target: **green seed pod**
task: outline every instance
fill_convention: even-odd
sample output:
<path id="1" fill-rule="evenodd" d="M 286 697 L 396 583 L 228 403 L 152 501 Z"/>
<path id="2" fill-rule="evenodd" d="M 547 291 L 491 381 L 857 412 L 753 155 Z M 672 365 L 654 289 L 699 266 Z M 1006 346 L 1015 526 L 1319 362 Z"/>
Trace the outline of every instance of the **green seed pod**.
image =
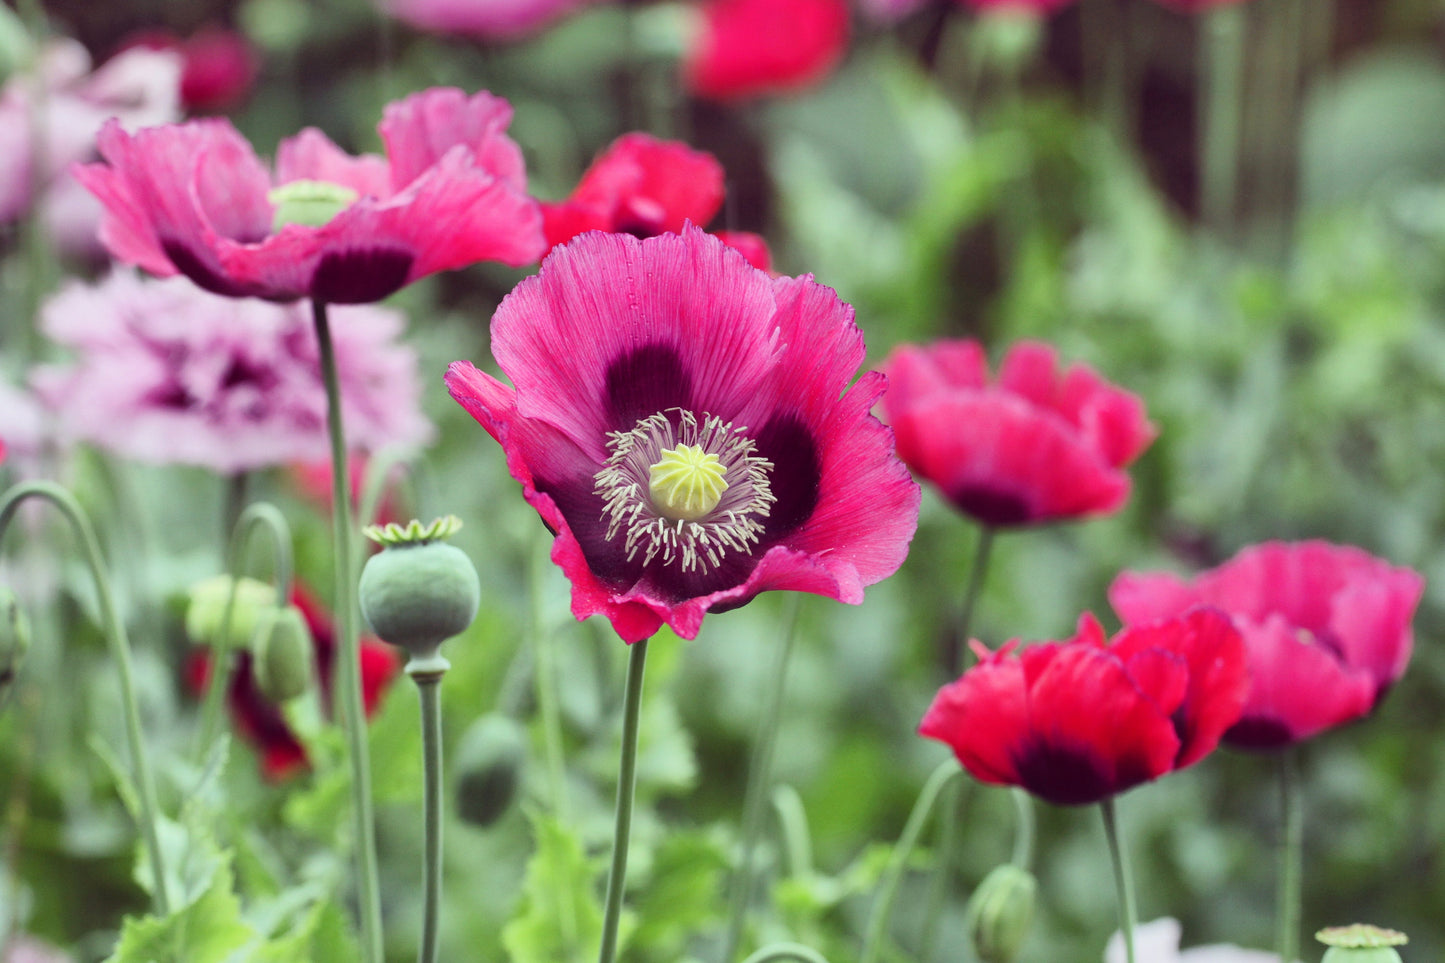
<path id="1" fill-rule="evenodd" d="M 1034 907 L 1037 885 L 1034 876 L 1026 870 L 1011 864 L 1003 864 L 991 871 L 978 886 L 968 903 L 965 922 L 977 955 L 985 963 L 1010 963 L 1017 958 L 1026 938 Z"/>
<path id="2" fill-rule="evenodd" d="M 19 672 L 30 645 L 30 635 L 27 617 L 10 588 L 0 586 L 0 706 L 7 696 L 12 685 Z"/>
<path id="3" fill-rule="evenodd" d="M 295 605 L 279 610 L 273 609 L 260 616 L 257 632 L 252 643 L 252 676 L 259 690 L 271 702 L 280 704 L 303 695 L 310 686 L 314 659 L 314 646 L 303 614 Z"/>
<path id="4" fill-rule="evenodd" d="M 433 655 L 443 641 L 461 633 L 472 623 L 480 603 L 480 584 L 476 570 L 464 552 L 441 541 L 461 526 L 460 522 L 451 517 L 438 520 L 424 530 L 416 521 L 404 529 L 394 525 L 367 528 L 367 535 L 387 546 L 368 560 L 359 579 L 360 608 L 370 627 L 382 640 L 408 651 L 414 658 Z"/>
<path id="5" fill-rule="evenodd" d="M 233 581 L 237 581 L 236 598 L 232 614 L 229 638 L 233 644 L 238 640 L 245 640 L 253 637 L 263 613 L 274 611 L 276 604 L 276 589 L 260 581 L 245 577 L 235 580 L 229 575 L 222 574 L 202 580 L 191 587 L 185 621 L 186 635 L 195 644 L 211 646 L 218 642 L 228 596 Z"/>
<path id="6" fill-rule="evenodd" d="M 1367 924 L 1353 924 L 1348 926 L 1332 927 L 1320 930 L 1316 935 L 1316 939 L 1329 946 L 1322 959 L 1322 963 L 1402 963 L 1402 959 L 1394 947 L 1407 944 L 1408 939 L 1404 933 Z"/>
<path id="7" fill-rule="evenodd" d="M 488 827 L 506 813 L 518 794 L 527 753 L 525 733 L 519 723 L 509 716 L 499 713 L 479 717 L 468 729 L 458 747 L 453 765 L 458 816 L 477 827 Z"/>

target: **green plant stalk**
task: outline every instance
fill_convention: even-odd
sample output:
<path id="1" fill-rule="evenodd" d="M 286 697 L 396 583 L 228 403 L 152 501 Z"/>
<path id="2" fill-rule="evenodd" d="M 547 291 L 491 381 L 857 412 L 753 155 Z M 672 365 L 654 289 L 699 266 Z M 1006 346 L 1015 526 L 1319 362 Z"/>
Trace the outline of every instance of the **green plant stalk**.
<path id="1" fill-rule="evenodd" d="M 198 760 L 204 759 L 219 729 L 224 696 L 230 677 L 231 631 L 240 578 L 248 563 L 251 539 L 258 530 L 266 531 L 271 536 L 277 607 L 289 604 L 293 567 L 293 559 L 289 527 L 280 511 L 269 503 L 260 502 L 249 506 L 241 512 L 233 531 L 229 552 L 229 563 L 232 580 L 229 587 L 217 638 L 213 646 L 210 675 L 202 705 L 200 724 L 195 745 L 195 755 Z"/>
<path id="2" fill-rule="evenodd" d="M 1015 808 L 1017 820 L 1011 863 L 1018 868 L 1031 871 L 1035 835 L 1036 821 L 1035 805 L 1032 796 L 1025 790 L 1018 786 L 1010 787 L 1010 792 Z"/>
<path id="3" fill-rule="evenodd" d="M 353 551 L 351 503 L 338 374 L 325 301 L 313 300 L 313 318 L 318 344 L 320 365 L 326 390 L 332 476 L 333 524 L 335 579 L 335 610 L 338 626 L 338 688 L 350 770 L 356 867 L 363 956 L 366 963 L 383 963 L 383 941 L 369 754 L 359 666 L 359 636 L 357 618 L 355 557 Z"/>
<path id="4" fill-rule="evenodd" d="M 802 596 L 798 592 L 789 595 L 780 643 L 775 650 L 770 679 L 772 683 L 760 718 L 749 767 L 749 776 L 744 798 L 740 861 L 730 885 L 728 920 L 720 963 L 730 963 L 740 946 L 754 883 L 754 856 L 763 821 L 765 802 L 770 790 L 772 764 L 786 683 L 787 671 L 793 648 Z"/>
<path id="5" fill-rule="evenodd" d="M 1201 206 L 1204 223 L 1220 237 L 1232 237 L 1238 172 L 1243 87 L 1245 8 L 1227 4 L 1213 8 L 1205 15 L 1206 49 L 1200 77 L 1201 113 L 1205 120 L 1205 128 L 1200 138 Z"/>
<path id="6" fill-rule="evenodd" d="M 443 870 L 441 849 L 442 833 L 442 724 L 439 684 L 450 663 L 438 655 L 424 659 L 412 658 L 405 669 L 416 684 L 420 703 L 423 749 L 423 803 L 424 825 L 423 892 L 423 919 L 418 963 L 436 963 L 438 956 L 438 940 Z"/>
<path id="7" fill-rule="evenodd" d="M 1278 775 L 1281 822 L 1280 865 L 1278 887 L 1278 921 L 1277 945 L 1280 960 L 1291 963 L 1297 959 L 1302 895 L 1303 810 L 1298 788 L 1297 760 L 1293 751 L 1287 748 L 1278 754 Z"/>
<path id="8" fill-rule="evenodd" d="M 809 826 L 805 808 L 797 791 L 791 785 L 781 784 L 772 791 L 772 805 L 779 829 L 781 848 L 784 855 L 784 871 L 787 877 L 794 878 L 806 877 L 813 872 L 812 850 Z"/>
<path id="9" fill-rule="evenodd" d="M 1137 917 L 1132 877 L 1128 864 L 1124 843 L 1118 831 L 1114 800 L 1111 796 L 1099 802 L 1118 895 L 1120 929 L 1124 939 L 1127 963 L 1135 963 L 1134 931 Z"/>
<path id="10" fill-rule="evenodd" d="M 153 872 L 153 901 L 157 916 L 167 916 L 170 910 L 164 858 L 159 839 L 159 808 L 154 778 L 144 749 L 140 718 L 134 683 L 130 645 L 122 622 L 119 617 L 94 530 L 84 510 L 71 494 L 62 487 L 46 481 L 34 481 L 12 487 L 0 501 L 0 539 L 4 535 L 21 502 L 30 497 L 42 498 L 55 506 L 70 522 L 82 546 L 87 564 L 94 580 L 106 637 L 119 674 L 126 739 L 139 795 L 141 831 Z"/>
<path id="11" fill-rule="evenodd" d="M 791 960 L 801 963 L 829 963 L 822 954 L 802 944 L 790 943 L 777 943 L 760 949 L 745 959 L 743 963 L 772 963 L 772 961 Z"/>
<path id="12" fill-rule="evenodd" d="M 887 864 L 866 928 L 861 963 L 876 963 L 887 931 L 898 889 L 910 856 L 942 790 L 963 772 L 956 760 L 949 758 L 936 767 L 925 783 Z"/>
<path id="13" fill-rule="evenodd" d="M 640 712 L 643 678 L 648 640 L 644 639 L 630 645 L 628 670 L 624 693 L 622 742 L 620 759 L 612 856 L 604 907 L 603 929 L 599 954 L 599 963 L 611 963 L 615 960 L 630 840 L 631 822 L 634 798 Z"/>

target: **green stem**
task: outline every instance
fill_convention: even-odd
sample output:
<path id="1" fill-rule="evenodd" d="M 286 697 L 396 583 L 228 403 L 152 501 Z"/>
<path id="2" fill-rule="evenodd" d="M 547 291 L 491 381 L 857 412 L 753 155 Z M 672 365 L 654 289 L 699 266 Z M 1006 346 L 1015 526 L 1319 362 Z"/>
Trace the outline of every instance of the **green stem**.
<path id="1" fill-rule="evenodd" d="M 1081 6 L 1081 33 L 1085 71 L 1085 95 L 1090 107 L 1122 149 L 1127 149 L 1130 136 L 1130 106 L 1128 102 L 1128 56 L 1127 19 L 1117 0 L 1084 0 Z"/>
<path id="2" fill-rule="evenodd" d="M 338 627 L 338 688 L 351 772 L 351 788 L 359 907 L 363 953 L 365 963 L 383 963 L 383 941 L 369 754 L 360 675 L 359 637 L 355 596 L 356 568 L 352 545 L 353 522 L 338 374 L 325 302 L 313 299 L 313 319 L 317 337 L 321 371 L 326 387 L 332 478 L 334 560 L 335 570 L 335 611 Z"/>
<path id="3" fill-rule="evenodd" d="M 439 684 L 450 663 L 438 654 L 427 658 L 413 657 L 405 668 L 416 684 L 420 703 L 423 747 L 424 784 L 423 791 L 424 831 L 423 888 L 423 920 L 418 963 L 435 963 L 438 958 L 438 942 L 442 881 L 442 725 Z"/>
<path id="4" fill-rule="evenodd" d="M 941 763 L 928 778 L 905 825 L 904 829 L 890 857 L 867 925 L 861 963 L 875 963 L 879 956 L 901 880 L 912 852 L 942 790 L 963 772 L 956 760 L 950 758 Z"/>
<path id="5" fill-rule="evenodd" d="M 730 963 L 740 946 L 754 882 L 754 856 L 763 821 L 764 805 L 770 789 L 772 764 L 786 683 L 787 671 L 791 656 L 802 595 L 795 592 L 789 596 L 780 644 L 776 647 L 769 680 L 771 684 L 756 733 L 744 801 L 740 861 L 730 885 L 728 920 L 720 963 Z"/>
<path id="6" fill-rule="evenodd" d="M 203 759 L 218 732 L 225 691 L 230 679 L 231 631 L 240 578 L 248 566 L 251 538 L 260 529 L 271 536 L 277 607 L 289 604 L 293 566 L 290 531 L 283 515 L 275 506 L 263 502 L 251 505 L 241 512 L 233 530 L 229 552 L 230 583 L 218 633 L 212 647 L 211 670 L 202 707 L 201 719 L 195 746 L 197 759 Z"/>
<path id="7" fill-rule="evenodd" d="M 605 900 L 603 927 L 598 963 L 614 963 L 625 881 L 634 797 L 640 711 L 643 678 L 648 640 L 644 639 L 631 645 L 624 693 L 623 728 L 612 857 Z"/>
<path id="8" fill-rule="evenodd" d="M 812 873 L 813 865 L 811 839 L 806 811 L 798 792 L 790 785 L 782 784 L 773 789 L 772 804 L 779 828 L 785 861 L 785 875 L 790 878 L 805 878 Z"/>
<path id="9" fill-rule="evenodd" d="M 1035 805 L 1032 796 L 1025 790 L 1020 787 L 1011 787 L 1010 792 L 1015 808 L 1017 820 L 1011 864 L 1021 869 L 1030 870 L 1032 862 L 1036 823 Z"/>
<path id="10" fill-rule="evenodd" d="M 1137 917 L 1132 879 L 1128 864 L 1124 843 L 1118 831 L 1113 797 L 1107 797 L 1100 802 L 1105 834 L 1111 858 L 1118 897 L 1120 929 L 1125 943 L 1127 963 L 1135 963 L 1134 931 Z"/>
<path id="11" fill-rule="evenodd" d="M 153 875 L 153 900 L 157 916 L 167 916 L 170 908 L 163 853 L 159 841 L 159 809 L 154 779 L 143 745 L 141 724 L 133 677 L 131 651 L 124 626 L 118 614 L 93 527 L 84 510 L 68 491 L 50 482 L 36 481 L 13 486 L 0 501 L 0 539 L 4 535 L 21 502 L 30 496 L 48 500 L 67 518 L 81 543 L 95 585 L 106 637 L 118 670 L 127 743 L 139 795 L 141 828 Z"/>
<path id="12" fill-rule="evenodd" d="M 1221 238 L 1232 236 L 1238 169 L 1243 85 L 1245 8 L 1227 4 L 1214 8 L 1205 15 L 1207 51 L 1202 61 L 1200 92 L 1204 128 L 1200 141 L 1201 206 L 1204 223 Z"/>
<path id="13" fill-rule="evenodd" d="M 1302 873 L 1303 813 L 1298 787 L 1297 759 L 1292 751 L 1287 749 L 1278 755 L 1278 775 L 1282 828 L 1278 893 L 1278 931 L 1277 944 L 1280 960 L 1291 963 L 1297 959 L 1302 893 L 1301 881 Z"/>
<path id="14" fill-rule="evenodd" d="M 950 677 L 960 676 L 968 661 L 969 634 L 978 599 L 986 579 L 996 530 L 992 526 L 982 525 L 980 529 L 968 582 L 956 625 L 955 632 L 958 644 L 955 660 Z"/>
<path id="15" fill-rule="evenodd" d="M 760 949 L 745 959 L 743 963 L 771 963 L 771 961 L 792 960 L 801 963 L 829 963 L 822 954 L 804 945 L 792 943 L 778 943 Z"/>

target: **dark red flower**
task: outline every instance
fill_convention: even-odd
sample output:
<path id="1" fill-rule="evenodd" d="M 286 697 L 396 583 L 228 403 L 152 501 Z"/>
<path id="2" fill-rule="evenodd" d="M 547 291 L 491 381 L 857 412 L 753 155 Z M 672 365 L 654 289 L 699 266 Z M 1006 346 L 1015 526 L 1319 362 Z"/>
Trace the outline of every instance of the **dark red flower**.
<path id="1" fill-rule="evenodd" d="M 263 696 L 253 678 L 250 653 L 242 648 L 234 655 L 234 668 L 227 694 L 230 714 L 237 730 L 259 753 L 263 773 L 270 779 L 281 779 L 305 767 L 307 763 L 304 747 L 289 728 L 279 708 Z M 302 611 L 313 639 L 323 704 L 330 711 L 337 645 L 330 615 L 306 589 L 298 585 L 293 589 L 292 602 Z M 369 718 L 378 706 L 382 695 L 399 672 L 400 660 L 394 649 L 372 637 L 362 637 L 360 645 L 360 664 L 364 710 Z M 193 690 L 199 693 L 205 690 L 212 669 L 209 650 L 199 650 L 190 659 L 187 674 Z"/>
<path id="2" fill-rule="evenodd" d="M 191 112 L 219 112 L 240 104 L 250 92 L 259 68 L 259 57 L 244 36 L 226 28 L 210 25 L 184 39 L 167 30 L 145 31 L 130 38 L 123 46 L 176 52 L 181 55 L 183 64 L 180 91 L 182 105 Z"/>
<path id="3" fill-rule="evenodd" d="M 1212 609 L 1196 609 L 1180 617 L 1125 629 L 1110 643 L 1094 617 L 1084 614 L 1073 639 L 1019 648 L 1017 639 L 992 654 L 975 642 L 982 660 L 955 682 L 942 688 L 922 721 L 919 733 L 949 744 L 966 770 L 985 783 L 1019 786 L 1048 801 L 1065 805 L 1093 803 L 1197 761 L 1215 748 L 1223 732 L 1239 718 L 1248 685 L 1244 644 L 1226 616 Z"/>
<path id="4" fill-rule="evenodd" d="M 1138 397 L 1103 380 L 1094 370 L 1080 363 L 1060 371 L 1054 348 L 1038 342 L 1019 342 L 1003 358 L 996 382 L 990 382 L 983 348 L 975 341 L 947 340 L 928 346 L 904 345 L 894 350 L 882 368 L 890 380 L 881 408 L 896 434 L 899 454 L 915 473 L 933 483 L 960 510 L 991 527 L 1029 525 L 1119 510 L 1130 492 L 1130 479 L 1123 469 L 1145 449 L 1156 434 Z"/>
<path id="5" fill-rule="evenodd" d="M 813 84 L 831 72 L 841 58 L 848 42 L 849 20 L 847 0 L 706 0 L 701 9 L 703 24 L 684 63 L 684 81 L 693 93 L 722 101 L 793 90 Z"/>
<path id="6" fill-rule="evenodd" d="M 625 233 L 640 237 L 680 232 L 687 223 L 705 227 L 719 212 L 724 199 L 724 170 L 711 154 L 697 151 L 682 143 L 662 140 L 636 131 L 619 137 L 592 163 L 571 195 L 565 201 L 541 204 L 548 250 L 590 230 Z M 722 232 L 717 235 L 762 270 L 768 270 L 770 260 L 766 243 L 757 235 L 739 232 Z"/>
<path id="7" fill-rule="evenodd" d="M 1359 549 L 1320 541 L 1293 543 L 1269 542 L 1247 548 L 1229 561 L 1188 581 L 1166 573 L 1121 573 L 1108 591 L 1112 605 L 1126 623 L 1170 616 L 1200 603 L 1215 606 L 1230 615 L 1247 643 L 1252 681 L 1249 699 L 1240 721 L 1225 734 L 1226 743 L 1240 748 L 1271 749 L 1288 745 L 1372 712 L 1406 668 L 1412 648 L 1411 620 L 1424 588 L 1423 578 L 1411 569 L 1395 567 Z"/>

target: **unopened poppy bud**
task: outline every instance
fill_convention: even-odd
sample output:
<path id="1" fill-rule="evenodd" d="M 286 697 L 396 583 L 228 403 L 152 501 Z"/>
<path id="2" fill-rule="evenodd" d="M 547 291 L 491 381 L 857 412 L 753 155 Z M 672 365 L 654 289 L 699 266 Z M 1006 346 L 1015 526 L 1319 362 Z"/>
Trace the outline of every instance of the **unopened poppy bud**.
<path id="1" fill-rule="evenodd" d="M 3 700 L 19 672 L 30 643 L 30 636 L 27 618 L 12 591 L 0 585 L 0 700 Z"/>
<path id="2" fill-rule="evenodd" d="M 303 613 L 294 605 L 279 610 L 273 609 L 262 615 L 252 645 L 252 674 L 257 687 L 270 702 L 280 704 L 300 696 L 307 691 L 311 681 L 314 646 Z"/>
<path id="3" fill-rule="evenodd" d="M 465 553 L 442 541 L 460 528 L 461 522 L 452 515 L 424 527 L 414 520 L 404 527 L 393 524 L 367 527 L 366 535 L 386 547 L 367 561 L 359 582 L 360 609 L 372 629 L 383 641 L 407 650 L 414 658 L 434 655 L 442 642 L 464 631 L 473 621 L 480 603 L 480 582 L 475 568 Z"/>
<path id="4" fill-rule="evenodd" d="M 1017 958 L 1026 938 L 1034 907 L 1037 884 L 1033 874 L 1013 864 L 1003 864 L 991 871 L 978 886 L 969 901 L 966 916 L 966 925 L 976 953 L 984 963 L 1010 963 Z"/>
<path id="5" fill-rule="evenodd" d="M 250 639 L 254 636 L 261 614 L 275 610 L 276 589 L 255 579 L 243 577 L 238 580 L 224 574 L 202 580 L 191 587 L 185 619 L 186 634 L 194 644 L 213 645 L 218 642 L 232 581 L 237 581 L 236 596 L 228 636 L 231 641 Z"/>
<path id="6" fill-rule="evenodd" d="M 517 795 L 526 758 L 526 737 L 521 725 L 508 715 L 493 713 L 477 719 L 465 733 L 456 753 L 454 767 L 458 816 L 477 827 L 488 827 L 507 812 Z"/>
<path id="7" fill-rule="evenodd" d="M 1329 946 L 1322 959 L 1322 963 L 1402 963 L 1402 959 L 1394 947 L 1407 944 L 1408 938 L 1404 933 L 1367 924 L 1353 924 L 1348 926 L 1332 927 L 1323 929 L 1316 933 L 1316 939 Z"/>

